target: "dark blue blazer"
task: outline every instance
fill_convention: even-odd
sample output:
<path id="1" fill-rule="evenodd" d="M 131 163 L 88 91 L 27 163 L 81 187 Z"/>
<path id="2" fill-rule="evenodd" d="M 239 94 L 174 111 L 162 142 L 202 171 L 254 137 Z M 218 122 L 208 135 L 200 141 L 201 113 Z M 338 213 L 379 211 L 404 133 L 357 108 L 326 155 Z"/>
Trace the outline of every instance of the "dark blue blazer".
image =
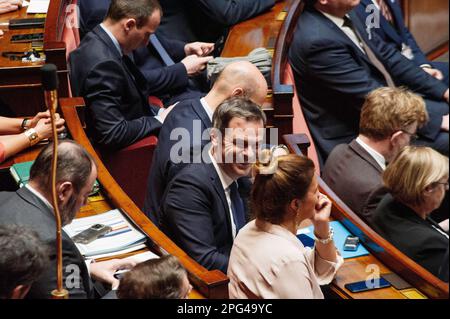
<path id="1" fill-rule="evenodd" d="M 106 32 L 99 26 L 85 36 L 78 49 L 70 54 L 70 71 L 72 88 L 74 95 L 83 97 L 87 105 L 88 113 L 87 122 L 91 137 L 102 146 L 113 149 L 123 148 L 153 133 L 157 133 L 162 124 L 153 117 L 158 113 L 158 108 L 150 106 L 148 102 L 147 86 L 144 78 L 138 69 L 130 70 L 122 59 L 121 55 Z"/>
<path id="2" fill-rule="evenodd" d="M 364 53 L 330 20 L 313 8 L 308 7 L 300 16 L 289 54 L 290 62 L 294 71 L 297 89 L 304 114 L 323 161 L 336 145 L 348 143 L 358 135 L 360 110 L 367 94 L 377 88 L 386 86 L 386 82 L 383 76 L 372 64 Z M 350 15 L 355 26 L 393 78 L 397 85 L 405 86 L 427 98 L 427 108 L 430 115 L 430 121 L 419 133 L 429 140 L 434 140 L 440 133 L 440 128 L 442 121 L 442 115 L 448 114 L 448 106 L 443 100 L 444 93 L 447 89 L 446 85 L 427 74 L 392 47 L 380 39 L 377 34 L 373 34 L 371 42 L 367 37 L 364 25 L 352 11 Z"/>
<path id="3" fill-rule="evenodd" d="M 31 299 L 42 299 L 51 297 L 51 291 L 55 289 L 57 280 L 56 275 L 56 224 L 54 214 L 41 200 L 25 187 L 24 187 L 15 192 L 0 192 L 0 224 L 4 225 L 8 225 L 12 224 L 25 226 L 36 232 L 44 244 L 48 246 L 50 263 L 39 279 L 33 283 L 27 297 Z M 80 299 L 93 298 L 95 297 L 94 287 L 89 275 L 86 265 L 82 256 L 71 239 L 63 229 L 62 234 L 63 262 L 63 282 L 64 288 L 68 290 L 70 298 Z M 77 283 L 68 277 L 75 277 L 74 267 L 77 267 L 79 271 L 79 282 L 73 287 L 67 287 L 66 283 Z M 67 268 L 70 264 L 72 268 Z"/>
<path id="4" fill-rule="evenodd" d="M 395 26 L 389 23 L 381 13 L 380 16 L 380 28 L 372 28 L 372 32 L 376 32 L 385 42 L 392 44 L 400 51 L 402 50 L 402 45 L 403 43 L 407 45 L 411 48 L 414 55 L 414 60 L 417 65 L 428 64 L 428 60 L 416 42 L 413 36 L 407 28 L 404 20 L 402 11 L 398 0 L 386 0 L 385 2 L 390 9 L 395 21 Z M 372 11 L 366 12 L 367 5 L 373 5 L 372 0 L 362 0 L 356 10 L 364 22 Z"/>
<path id="5" fill-rule="evenodd" d="M 187 145 L 184 145 L 189 163 L 194 157 L 199 158 L 199 152 L 204 146 L 209 143 L 209 136 L 205 136 L 205 140 L 194 135 L 194 131 L 199 132 L 201 134 L 212 126 L 212 124 L 199 99 L 193 99 L 180 102 L 166 118 L 160 132 L 158 139 L 158 144 L 153 157 L 152 164 L 149 176 L 144 211 L 153 221 L 157 226 L 159 223 L 159 219 L 157 215 L 163 194 L 169 182 L 178 171 L 184 166 L 183 163 L 174 164 L 170 159 L 170 153 L 173 145 L 178 144 L 182 140 L 182 136 L 176 135 L 172 141 L 170 137 L 175 128 L 183 130 L 184 134 L 191 137 L 186 139 Z"/>
<path id="6" fill-rule="evenodd" d="M 198 92 L 198 87 L 189 86 L 189 78 L 185 66 L 180 62 L 185 56 L 184 47 L 186 43 L 158 34 L 158 38 L 170 57 L 174 60 L 175 64 L 171 66 L 166 66 L 160 56 L 156 51 L 151 43 L 146 47 L 141 47 L 133 52 L 134 61 L 146 79 L 148 88 L 148 94 L 162 98 L 171 97 L 180 97 L 170 101 L 173 102 L 182 98 L 192 98 L 198 96 L 198 94 L 189 94 L 191 91 Z M 80 14 L 80 32 L 84 35 L 92 30 L 103 21 L 110 4 L 111 0 L 79 0 Z"/>
<path id="7" fill-rule="evenodd" d="M 269 9 L 275 4 L 275 0 L 241 0 L 237 1 L 233 0 L 196 0 L 192 1 L 178 0 L 165 0 L 160 2 L 163 10 L 163 16 L 161 24 L 158 30 L 159 34 L 172 38 L 187 42 L 201 41 L 212 42 L 216 42 L 220 37 L 225 35 L 228 27 L 257 15 Z"/>
<path id="8" fill-rule="evenodd" d="M 224 190 L 213 164 L 190 164 L 178 173 L 169 184 L 163 198 L 161 208 L 161 228 L 167 236 L 171 238 L 179 247 L 200 264 L 209 270 L 218 269 L 226 273 L 228 265 L 229 256 L 233 242 L 229 209 Z"/>

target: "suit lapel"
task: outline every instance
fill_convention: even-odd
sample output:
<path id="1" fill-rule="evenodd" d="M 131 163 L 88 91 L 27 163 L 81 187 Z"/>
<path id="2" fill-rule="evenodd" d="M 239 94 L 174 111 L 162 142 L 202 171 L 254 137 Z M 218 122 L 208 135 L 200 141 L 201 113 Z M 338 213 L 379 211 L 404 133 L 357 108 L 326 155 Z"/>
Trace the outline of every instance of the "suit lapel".
<path id="1" fill-rule="evenodd" d="M 147 84 L 146 83 L 145 78 L 140 72 L 136 66 L 136 70 L 138 71 L 137 76 L 134 76 L 133 72 L 127 64 L 123 61 L 122 56 L 118 51 L 108 34 L 104 31 L 99 24 L 93 31 L 106 45 L 114 55 L 119 63 L 121 64 L 127 75 L 127 79 L 129 83 L 132 83 L 136 90 L 142 101 L 143 106 L 147 106 L 148 106 L 148 102 L 146 98 L 144 93 L 147 89 L 146 88 Z M 149 106 L 146 110 L 144 107 L 144 112 L 145 114 L 149 113 Z"/>
<path id="2" fill-rule="evenodd" d="M 355 140 L 353 140 L 349 145 L 350 148 L 357 154 L 373 167 L 381 174 L 383 173 L 383 170 L 373 157 Z"/>
<path id="3" fill-rule="evenodd" d="M 213 164 L 211 163 L 212 164 L 207 164 L 207 167 L 209 171 L 208 174 L 214 187 L 214 188 L 222 203 L 224 214 L 225 212 L 227 223 L 228 230 L 232 240 L 231 221 L 229 211 L 229 209 L 228 202 L 226 198 L 225 191 L 223 188 L 221 181 L 217 173 Z"/>
<path id="4" fill-rule="evenodd" d="M 320 12 L 315 9 L 313 9 L 314 14 L 325 23 L 333 30 L 337 37 L 352 47 L 354 52 L 362 59 L 366 61 L 366 63 L 370 64 L 371 66 L 371 63 L 367 56 L 361 50 L 336 24 Z M 350 16 L 356 28 L 356 24 L 355 21 L 359 18 L 355 15 L 351 16 Z"/>
<path id="5" fill-rule="evenodd" d="M 194 112 L 196 113 L 201 120 L 205 128 L 210 128 L 212 127 L 212 123 L 208 115 L 204 109 L 202 104 L 201 104 L 200 100 L 196 99 L 192 104 Z"/>

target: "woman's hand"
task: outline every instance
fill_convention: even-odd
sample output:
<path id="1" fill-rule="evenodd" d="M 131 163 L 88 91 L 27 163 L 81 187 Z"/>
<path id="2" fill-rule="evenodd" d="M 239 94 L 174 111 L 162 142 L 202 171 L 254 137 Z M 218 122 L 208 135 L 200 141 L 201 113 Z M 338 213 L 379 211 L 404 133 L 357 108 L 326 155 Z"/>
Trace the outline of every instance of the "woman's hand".
<path id="1" fill-rule="evenodd" d="M 41 118 L 37 123 L 35 127 L 34 127 L 36 131 L 38 134 L 40 140 L 47 139 L 51 137 L 52 135 L 52 129 L 51 122 L 50 118 Z M 60 118 L 59 114 L 55 114 L 55 121 L 58 134 L 64 131 L 64 126 L 65 120 Z"/>
<path id="2" fill-rule="evenodd" d="M 319 192 L 319 197 L 316 204 L 314 218 L 313 216 L 312 221 L 316 235 L 322 238 L 327 238 L 329 234 L 329 220 L 331 212 L 332 203 L 328 197 L 320 193 Z"/>

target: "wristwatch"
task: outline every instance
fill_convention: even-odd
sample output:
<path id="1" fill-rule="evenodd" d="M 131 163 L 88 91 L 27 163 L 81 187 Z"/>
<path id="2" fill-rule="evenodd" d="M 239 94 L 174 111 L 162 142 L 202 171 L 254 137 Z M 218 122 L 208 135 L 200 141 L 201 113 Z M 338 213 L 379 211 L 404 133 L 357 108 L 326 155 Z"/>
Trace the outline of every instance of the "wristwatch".
<path id="1" fill-rule="evenodd" d="M 36 129 L 29 129 L 24 132 L 25 136 L 29 139 L 30 143 L 30 146 L 32 146 L 38 143 L 39 142 L 39 138 L 38 133 L 34 130 Z"/>
<path id="2" fill-rule="evenodd" d="M 318 242 L 325 245 L 328 244 L 333 241 L 334 233 L 334 231 L 332 227 L 330 227 L 329 234 L 328 233 L 328 238 L 324 239 L 319 238 L 314 232 L 314 235 L 315 237 Z"/>
<path id="3" fill-rule="evenodd" d="M 29 119 L 25 118 L 26 119 L 23 119 L 21 126 L 21 127 L 23 130 L 24 131 L 25 131 L 29 128 L 27 124 L 28 124 Z"/>

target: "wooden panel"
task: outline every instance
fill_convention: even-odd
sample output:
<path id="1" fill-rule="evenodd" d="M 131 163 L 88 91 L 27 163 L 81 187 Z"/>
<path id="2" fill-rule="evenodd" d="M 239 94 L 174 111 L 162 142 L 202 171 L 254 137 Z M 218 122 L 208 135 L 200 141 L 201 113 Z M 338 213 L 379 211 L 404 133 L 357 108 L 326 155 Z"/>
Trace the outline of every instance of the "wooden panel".
<path id="1" fill-rule="evenodd" d="M 403 5 L 405 21 L 411 32 L 414 36 L 422 50 L 427 54 L 448 43 L 449 39 L 449 0 L 403 0 Z"/>

